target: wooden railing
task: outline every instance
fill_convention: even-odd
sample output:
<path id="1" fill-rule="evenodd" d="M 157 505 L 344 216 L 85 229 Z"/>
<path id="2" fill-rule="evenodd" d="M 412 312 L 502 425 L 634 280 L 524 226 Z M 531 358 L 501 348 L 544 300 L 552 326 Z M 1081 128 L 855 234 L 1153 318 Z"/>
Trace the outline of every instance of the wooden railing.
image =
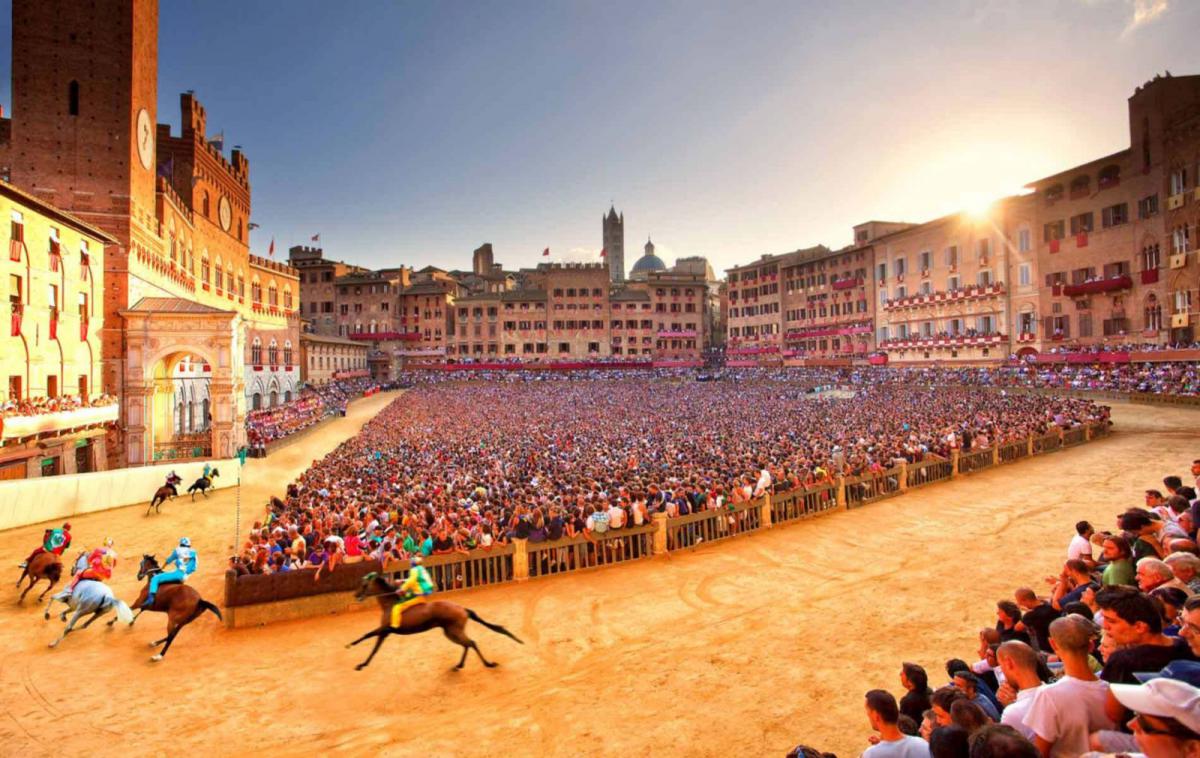
<path id="1" fill-rule="evenodd" d="M 598 534 L 541 542 L 526 542 L 525 547 L 528 563 L 528 577 L 533 578 L 572 571 L 609 565 L 650 557 L 653 552 L 653 536 L 655 528 L 651 523 Z"/>
<path id="2" fill-rule="evenodd" d="M 660 512 L 648 524 L 545 542 L 514 539 L 513 544 L 425 558 L 425 562 L 439 593 L 536 578 L 623 563 L 745 535 L 780 524 L 846 509 L 854 509 L 919 487 L 1109 435 L 1108 422 L 1066 429 L 963 454 L 955 451 L 949 460 L 935 456 L 913 464 L 901 461 L 886 471 L 846 478 L 811 488 L 802 487 L 771 493 L 742 504 L 671 518 Z M 366 573 L 382 569 L 376 561 L 345 564 L 314 582 L 315 569 L 303 569 L 276 574 L 237 577 L 232 571 L 226 574 L 226 607 L 276 608 L 280 601 L 300 601 L 324 594 L 338 593 L 344 608 Z M 298 606 L 288 619 L 329 611 L 327 605 L 316 609 Z M 251 612 L 250 621 L 238 622 L 231 617 L 229 624 L 263 623 L 264 614 Z M 408 565 L 397 562 L 382 570 L 402 574 Z"/>
<path id="3" fill-rule="evenodd" d="M 902 482 L 904 475 L 903 467 L 897 466 L 878 474 L 868 474 L 844 480 L 845 493 L 844 497 L 847 508 L 859 507 L 900 493 L 906 487 Z"/>
<path id="4" fill-rule="evenodd" d="M 939 458 L 931 458 L 931 459 L 907 465 L 907 487 L 911 488 L 923 486 L 938 481 L 946 480 L 952 477 L 954 470 L 954 465 L 951 461 Z"/>

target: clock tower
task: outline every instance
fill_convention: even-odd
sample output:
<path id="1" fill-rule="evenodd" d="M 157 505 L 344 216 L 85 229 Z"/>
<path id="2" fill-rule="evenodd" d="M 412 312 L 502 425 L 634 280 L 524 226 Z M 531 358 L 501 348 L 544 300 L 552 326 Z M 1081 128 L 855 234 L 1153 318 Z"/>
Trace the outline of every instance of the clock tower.
<path id="1" fill-rule="evenodd" d="M 133 237 L 148 240 L 155 232 L 155 208 L 158 0 L 114 0 L 98 3 L 13 0 L 12 134 L 8 148 L 12 182 L 114 235 L 127 250 Z"/>

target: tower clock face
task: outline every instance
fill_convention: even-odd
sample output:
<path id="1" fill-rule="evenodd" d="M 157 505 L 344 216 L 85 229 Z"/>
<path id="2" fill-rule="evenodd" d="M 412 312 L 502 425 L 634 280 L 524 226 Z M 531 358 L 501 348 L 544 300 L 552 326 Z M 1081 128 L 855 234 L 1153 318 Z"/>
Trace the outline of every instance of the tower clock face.
<path id="1" fill-rule="evenodd" d="M 137 148 L 140 161 L 145 169 L 149 170 L 152 166 L 154 155 L 154 129 L 147 111 L 143 108 L 138 111 L 136 122 L 136 134 Z"/>
<path id="2" fill-rule="evenodd" d="M 222 229 L 228 232 L 231 225 L 232 217 L 231 206 L 227 196 L 221 196 L 218 207 L 219 221 Z"/>

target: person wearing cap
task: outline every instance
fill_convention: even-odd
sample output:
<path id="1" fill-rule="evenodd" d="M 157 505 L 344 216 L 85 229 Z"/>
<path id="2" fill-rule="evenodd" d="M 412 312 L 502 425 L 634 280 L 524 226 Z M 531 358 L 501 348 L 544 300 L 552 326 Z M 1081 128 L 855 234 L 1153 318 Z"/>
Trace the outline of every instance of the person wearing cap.
<path id="1" fill-rule="evenodd" d="M 410 560 L 410 568 L 408 576 L 397 590 L 397 594 L 401 597 L 401 601 L 392 606 L 391 626 L 400 627 L 404 609 L 424 600 L 434 592 L 434 585 L 432 580 L 423 564 L 424 560 L 421 555 L 413 555 Z"/>
<path id="2" fill-rule="evenodd" d="M 183 583 L 197 569 L 197 554 L 191 546 L 190 538 L 184 537 L 179 540 L 179 545 L 169 554 L 163 564 L 163 572 L 151 576 L 147 598 L 141 608 L 148 609 L 154 605 L 158 588 L 161 584 L 175 582 Z M 169 565 L 174 565 L 174 571 L 165 571 Z"/>
<path id="3" fill-rule="evenodd" d="M 1134 735 L 1137 745 L 1147 758 L 1195 758 L 1200 755 L 1200 688 L 1167 676 L 1159 676 L 1143 684 L 1113 684 L 1111 694 L 1121 705 L 1137 714 L 1127 723 Z"/>
<path id="4" fill-rule="evenodd" d="M 113 549 L 114 541 L 111 537 L 106 539 L 103 545 L 92 550 L 87 559 L 88 567 L 76 575 L 66 590 L 67 594 L 71 593 L 80 582 L 87 580 L 104 582 L 110 579 L 117 561 L 117 552 Z"/>
<path id="5" fill-rule="evenodd" d="M 43 553 L 50 553 L 60 556 L 71 544 L 70 523 L 64 523 L 61 528 L 46 529 L 44 533 L 42 545 L 35 549 L 18 567 L 23 569 L 27 568 L 34 558 Z"/>
<path id="6" fill-rule="evenodd" d="M 1030 701 L 1022 723 L 1034 733 L 1034 742 L 1044 758 L 1080 755 L 1089 749 L 1089 733 L 1102 729 L 1111 729 L 1116 725 L 1105 712 L 1108 684 L 1096 677 L 1089 666 L 1089 652 L 1098 630 L 1091 620 L 1076 614 L 1053 620 L 1050 626 L 1050 645 L 1063 664 L 1063 677 L 1052 683 L 1038 687 Z"/>

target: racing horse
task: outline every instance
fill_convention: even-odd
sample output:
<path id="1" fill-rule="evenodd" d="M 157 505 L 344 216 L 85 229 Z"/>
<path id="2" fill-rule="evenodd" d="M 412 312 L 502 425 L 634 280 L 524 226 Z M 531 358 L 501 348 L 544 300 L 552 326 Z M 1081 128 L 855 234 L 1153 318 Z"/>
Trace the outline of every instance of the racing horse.
<path id="1" fill-rule="evenodd" d="M 129 621 L 133 618 L 132 612 L 126 604 L 115 597 L 110 589 L 105 583 L 95 580 L 85 580 L 80 582 L 72 592 L 64 591 L 52 596 L 45 610 L 44 618 L 49 619 L 51 607 L 56 600 L 68 604 L 68 609 L 62 612 L 60 619 L 65 621 L 68 612 L 74 609 L 74 614 L 60 636 L 53 642 L 48 645 L 52 648 L 57 647 L 73 629 L 82 616 L 92 614 L 80 629 L 85 629 L 101 616 L 115 609 L 118 618 Z M 81 553 L 72 570 L 73 575 L 87 565 L 87 551 Z"/>
<path id="2" fill-rule="evenodd" d="M 191 496 L 193 502 L 196 491 L 198 491 L 207 498 L 207 490 L 213 486 L 213 480 L 220 475 L 218 469 L 213 468 L 208 476 L 201 476 L 187 491 Z"/>
<path id="3" fill-rule="evenodd" d="M 43 552 L 33 558 L 24 569 L 15 586 L 20 587 L 22 581 L 28 577 L 29 584 L 20 595 L 18 602 L 22 602 L 27 594 L 38 581 L 45 579 L 49 582 L 48 587 L 43 590 L 37 599 L 39 603 L 61 578 L 63 568 L 61 560 L 57 554 L 49 552 Z"/>
<path id="4" fill-rule="evenodd" d="M 369 664 L 387 637 L 393 634 L 406 635 L 422 633 L 440 627 L 448 639 L 462 647 L 462 657 L 453 670 L 462 670 L 469 650 L 473 649 L 485 666 L 490 668 L 499 665 L 484 658 L 476 643 L 464 632 L 468 620 L 475 621 L 495 632 L 505 635 L 520 644 L 525 643 L 502 626 L 485 621 L 473 611 L 455 603 L 439 600 L 421 602 L 404 609 L 398 628 L 390 625 L 392 607 L 402 600 L 397 594 L 397 587 L 376 571 L 365 575 L 356 594 L 357 602 L 373 596 L 378 600 L 382 613 L 380 626 L 347 645 L 347 649 L 371 638 L 375 638 L 375 645 L 366 660 L 356 666 L 356 670 L 361 670 Z"/>
<path id="5" fill-rule="evenodd" d="M 159 508 L 162 503 L 169 499 L 173 499 L 178 496 L 177 485 L 181 483 L 182 478 L 173 473 L 167 479 L 166 484 L 158 488 L 149 504 L 146 514 L 148 516 L 153 508 L 156 514 L 160 512 Z"/>
<path id="6" fill-rule="evenodd" d="M 204 611 L 210 611 L 223 621 L 222 614 L 216 605 L 203 599 L 197 591 L 184 583 L 174 582 L 161 584 L 158 588 L 153 605 L 148 608 L 143 607 L 149 591 L 149 578 L 163 572 L 154 555 L 143 554 L 137 575 L 138 581 L 147 580 L 133 605 L 139 611 L 126 621 L 131 627 L 144 610 L 166 613 L 168 617 L 167 636 L 150 644 L 151 649 L 163 645 L 162 650 L 152 656 L 151 661 L 161 661 L 180 630 L 200 616 Z M 108 622 L 108 626 L 112 626 L 118 619 L 114 618 Z"/>

